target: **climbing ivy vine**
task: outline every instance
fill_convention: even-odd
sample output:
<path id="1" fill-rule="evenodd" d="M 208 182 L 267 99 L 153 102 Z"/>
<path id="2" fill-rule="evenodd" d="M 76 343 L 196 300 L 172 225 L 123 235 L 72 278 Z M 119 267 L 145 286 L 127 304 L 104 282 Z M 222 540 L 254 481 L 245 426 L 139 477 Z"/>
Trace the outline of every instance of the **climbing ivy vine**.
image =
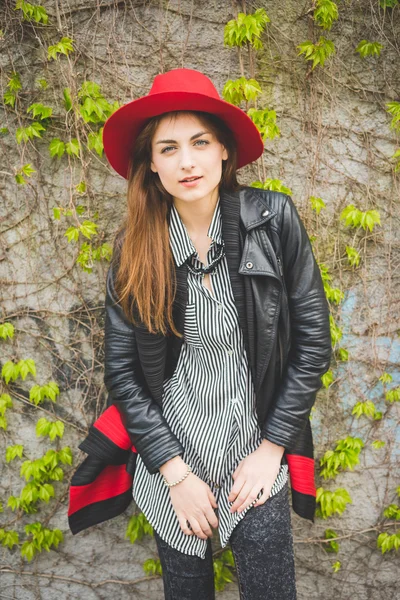
<path id="1" fill-rule="evenodd" d="M 2 452 L 6 464 L 14 464 L 24 485 L 19 494 L 9 494 L 0 504 L 3 524 L 0 528 L 0 543 L 11 552 L 18 549 L 20 556 L 29 562 L 45 550 L 57 549 L 64 539 L 61 529 L 47 527 L 46 518 L 41 518 L 41 506 L 54 502 L 61 493 L 65 475 L 71 476 L 74 456 L 69 446 L 59 447 L 70 424 L 59 409 L 62 395 L 58 381 L 37 380 L 36 361 L 14 341 L 19 332 L 7 315 L 0 324 L 0 342 L 3 356 L 13 357 L 1 362 L 0 426 L 6 444 Z M 8 72 L 2 94 L 3 108 L 13 117 L 17 116 L 18 126 L 11 130 L 6 126 L 0 127 L 0 138 L 12 137 L 16 147 L 33 149 L 38 140 L 43 142 L 54 167 L 62 167 L 66 164 L 83 164 L 82 179 L 75 182 L 73 195 L 68 204 L 55 200 L 52 207 L 52 221 L 70 245 L 76 268 L 89 275 L 98 265 L 107 264 L 111 259 L 112 247 L 103 228 L 100 211 L 92 209 L 88 166 L 103 159 L 102 131 L 105 121 L 121 104 L 106 96 L 97 82 L 80 76 L 76 78 L 76 87 L 65 86 L 52 106 L 41 100 L 40 93 L 48 89 L 47 68 L 37 80 L 36 102 L 29 103 L 32 94 L 22 68 Z M 240 77 L 226 80 L 221 94 L 224 100 L 244 109 L 259 130 L 268 152 L 272 152 L 274 141 L 284 135 L 278 110 L 265 102 L 262 81 L 257 80 L 259 54 L 264 51 L 275 24 L 263 7 L 252 13 L 240 12 L 224 25 L 223 46 L 237 53 Z M 368 443 L 377 453 L 385 447 L 386 440 L 347 435 L 327 448 L 319 460 L 318 475 L 324 484 L 317 488 L 317 518 L 328 523 L 332 517 L 341 516 L 353 502 L 349 491 L 343 486 L 334 486 L 337 477 L 360 467 L 360 459 Z M 307 14 L 313 22 L 313 35 L 297 44 L 296 60 L 306 65 L 306 79 L 312 78 L 336 60 L 335 27 L 340 23 L 341 5 L 330 0 L 317 0 L 309 5 Z M 355 275 L 367 257 L 372 234 L 379 234 L 385 217 L 369 203 L 366 210 L 352 201 L 333 217 L 340 234 L 340 261 Z M 319 265 L 327 299 L 331 306 L 330 324 L 334 364 L 320 379 L 326 394 L 333 394 L 337 383 L 337 370 L 340 364 L 351 361 L 350 351 L 340 345 L 344 334 L 336 317 L 347 292 L 336 281 L 329 255 L 324 253 L 324 241 L 317 233 L 310 236 Z M 76 41 L 54 26 L 54 18 L 42 5 L 16 0 L 14 10 L 22 28 L 37 33 L 47 66 L 72 61 L 76 50 Z M 383 371 L 374 384 L 382 391 L 377 402 L 357 398 L 347 417 L 360 423 L 369 422 L 374 437 L 374 424 L 388 418 L 400 399 L 400 387 L 396 386 L 390 373 Z M 8 444 L 8 421 L 12 419 L 15 402 L 21 402 L 35 420 L 35 435 L 50 445 L 41 456 L 31 456 L 22 443 Z M 396 552 L 400 545 L 400 533 L 397 522 L 400 518 L 400 486 L 393 490 L 393 502 L 382 508 L 382 519 L 374 529 L 377 551 L 383 553 Z M 254 187 L 294 194 L 288 184 L 266 168 L 265 155 L 256 163 L 257 177 L 249 184 Z M 386 47 L 383 35 L 380 39 L 354 40 L 353 52 L 359 61 L 384 61 Z M 214 555 L 215 586 L 218 592 L 232 581 L 235 571 L 232 552 L 228 549 Z M 309 229 L 318 232 L 320 223 L 328 222 L 329 202 L 321 197 L 310 195 L 306 207 L 311 223 Z M 153 529 L 140 511 L 130 517 L 124 537 L 133 545 L 153 533 Z M 24 162 L 25 152 L 21 152 L 22 164 L 14 166 L 12 177 L 15 186 L 32 186 L 40 170 L 35 162 Z M 400 101 L 392 99 L 385 103 L 387 126 L 397 140 L 400 133 Z M 318 543 L 322 544 L 326 553 L 339 554 L 341 536 L 329 525 Z M 143 563 L 144 574 L 151 576 L 162 576 L 160 560 L 150 558 Z M 387 160 L 395 178 L 400 169 L 400 146 Z M 383 13 L 399 10 L 398 0 L 376 0 Z M 334 573 L 341 569 L 342 561 L 335 560 L 331 566 Z M 35 515 L 35 521 L 25 524 L 26 516 Z M 31 385 L 22 394 L 21 381 Z M 316 414 L 313 407 L 310 419 Z"/>

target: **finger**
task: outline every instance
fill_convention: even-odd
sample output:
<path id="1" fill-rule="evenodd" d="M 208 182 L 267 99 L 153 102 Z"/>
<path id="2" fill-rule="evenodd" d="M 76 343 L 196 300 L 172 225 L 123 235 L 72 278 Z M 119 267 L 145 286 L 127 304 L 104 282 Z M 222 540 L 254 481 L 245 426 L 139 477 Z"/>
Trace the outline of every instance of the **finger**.
<path id="1" fill-rule="evenodd" d="M 244 478 L 239 478 L 241 479 L 237 479 L 232 487 L 228 496 L 228 501 L 230 502 L 235 501 L 235 500 L 237 496 L 240 492 L 245 483 Z"/>
<path id="2" fill-rule="evenodd" d="M 259 488 L 258 485 L 252 488 L 249 492 L 244 502 L 238 507 L 237 512 L 239 513 L 251 506 L 256 499 L 259 492 Z"/>
<path id="3" fill-rule="evenodd" d="M 235 512 L 239 507 L 240 506 L 245 503 L 246 500 L 251 489 L 250 485 L 246 483 L 247 484 L 244 484 L 235 500 L 232 505 L 230 509 L 230 512 Z"/>
<path id="4" fill-rule="evenodd" d="M 242 463 L 241 461 L 235 470 L 232 474 L 232 478 L 234 479 L 238 477 L 240 473 L 240 471 L 242 467 Z"/>
<path id="5" fill-rule="evenodd" d="M 216 499 L 210 488 L 208 486 L 208 496 L 210 500 L 211 504 L 214 508 L 216 508 L 218 507 Z"/>
<path id="6" fill-rule="evenodd" d="M 193 533 L 202 539 L 207 539 L 207 535 L 205 535 L 197 519 L 196 518 L 191 516 L 189 518 L 192 528 Z"/>
<path id="7" fill-rule="evenodd" d="M 210 508 L 207 509 L 205 513 L 205 516 L 210 525 L 214 528 L 218 527 L 218 519 L 214 512 L 214 511 L 211 506 Z"/>
<path id="8" fill-rule="evenodd" d="M 213 533 L 209 523 L 204 514 L 203 516 L 199 517 L 199 523 L 202 530 L 206 537 L 212 537 Z"/>
<path id="9" fill-rule="evenodd" d="M 181 516 L 183 517 L 179 517 L 179 523 L 182 530 L 184 534 L 189 535 L 193 535 L 193 531 L 189 528 L 189 521 L 185 518 L 187 517 Z"/>
<path id="10" fill-rule="evenodd" d="M 267 486 L 263 488 L 261 488 L 262 493 L 259 499 L 255 502 L 254 506 L 258 506 L 264 504 L 266 500 L 270 497 L 270 494 L 271 488 Z"/>

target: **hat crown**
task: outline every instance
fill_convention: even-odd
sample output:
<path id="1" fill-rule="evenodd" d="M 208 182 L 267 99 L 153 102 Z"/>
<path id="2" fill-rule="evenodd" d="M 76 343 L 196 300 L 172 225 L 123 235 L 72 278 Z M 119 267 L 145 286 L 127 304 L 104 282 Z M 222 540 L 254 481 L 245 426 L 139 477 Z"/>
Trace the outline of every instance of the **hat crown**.
<path id="1" fill-rule="evenodd" d="M 205 75 L 197 70 L 185 68 L 177 68 L 169 71 L 165 73 L 159 74 L 154 78 L 152 87 L 148 95 L 158 94 L 168 92 L 188 92 L 193 94 L 194 89 L 197 93 L 206 95 L 220 100 L 218 92 L 211 80 Z"/>

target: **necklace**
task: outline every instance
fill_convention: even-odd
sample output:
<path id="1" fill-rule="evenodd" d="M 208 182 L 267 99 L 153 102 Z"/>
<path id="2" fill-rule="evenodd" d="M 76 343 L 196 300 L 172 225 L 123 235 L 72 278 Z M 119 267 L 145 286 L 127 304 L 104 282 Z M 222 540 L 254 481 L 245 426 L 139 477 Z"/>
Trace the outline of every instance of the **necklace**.
<path id="1" fill-rule="evenodd" d="M 216 256 L 212 261 L 207 267 L 194 267 L 191 263 L 191 259 L 194 253 L 189 257 L 185 261 L 189 269 L 192 273 L 197 275 L 200 274 L 204 277 L 205 274 L 212 273 L 215 271 L 217 266 L 222 259 L 225 254 L 225 247 L 224 242 L 221 244 L 217 244 L 218 252 Z"/>

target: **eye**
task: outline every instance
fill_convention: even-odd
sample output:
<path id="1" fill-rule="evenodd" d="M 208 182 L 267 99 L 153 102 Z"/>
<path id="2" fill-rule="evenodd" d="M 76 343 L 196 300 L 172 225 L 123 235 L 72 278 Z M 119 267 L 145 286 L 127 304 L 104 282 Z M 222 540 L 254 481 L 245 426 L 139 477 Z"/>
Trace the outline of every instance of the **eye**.
<path id="1" fill-rule="evenodd" d="M 209 142 L 206 140 L 197 140 L 196 139 L 195 144 L 199 144 L 202 146 L 203 144 L 207 145 L 211 142 Z M 177 146 L 164 146 L 166 147 L 161 150 L 161 154 L 163 154 L 172 148 L 173 149 Z"/>
<path id="2" fill-rule="evenodd" d="M 175 148 L 172 146 L 167 146 L 169 147 L 165 147 L 161 152 L 162 153 L 166 153 L 164 152 L 170 148 Z"/>

